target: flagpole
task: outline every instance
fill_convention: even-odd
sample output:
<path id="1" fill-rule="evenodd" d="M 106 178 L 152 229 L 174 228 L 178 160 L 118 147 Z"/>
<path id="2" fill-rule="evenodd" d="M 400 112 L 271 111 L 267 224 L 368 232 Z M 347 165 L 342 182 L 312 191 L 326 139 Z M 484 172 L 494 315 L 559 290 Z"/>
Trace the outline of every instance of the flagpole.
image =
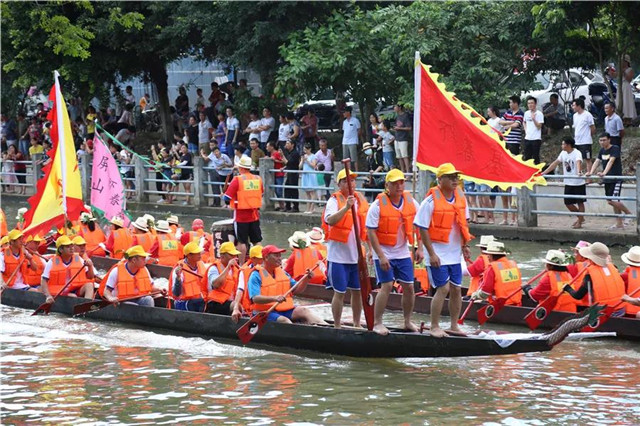
<path id="1" fill-rule="evenodd" d="M 417 167 L 416 163 L 420 129 L 420 105 L 421 97 L 420 99 L 421 79 L 421 56 L 419 51 L 415 51 L 414 72 L 414 107 L 413 130 L 413 159 L 412 163 L 413 185 L 413 198 L 416 199 L 417 187 Z"/>

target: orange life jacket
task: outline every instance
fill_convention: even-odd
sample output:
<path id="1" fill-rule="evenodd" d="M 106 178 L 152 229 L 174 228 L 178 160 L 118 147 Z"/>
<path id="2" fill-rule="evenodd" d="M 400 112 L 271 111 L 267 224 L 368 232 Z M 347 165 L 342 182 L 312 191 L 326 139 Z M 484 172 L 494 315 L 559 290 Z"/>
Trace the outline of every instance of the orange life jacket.
<path id="1" fill-rule="evenodd" d="M 85 239 L 86 243 L 86 249 L 89 254 L 90 252 L 92 256 L 105 256 L 106 252 L 98 245 L 106 242 L 106 237 L 104 233 L 97 224 L 93 232 L 89 230 L 88 226 L 81 224 L 80 229 L 79 235 Z"/>
<path id="2" fill-rule="evenodd" d="M 471 294 L 478 290 L 482 281 L 483 274 L 479 275 L 471 278 L 469 289 L 468 288 L 467 294 Z M 489 260 L 489 256 L 484 254 L 482 254 L 478 257 L 481 258 L 483 262 L 483 270 L 485 270 L 488 266 L 490 262 Z"/>
<path id="3" fill-rule="evenodd" d="M 104 297 L 104 291 L 106 287 L 106 283 L 108 279 L 108 277 L 112 270 L 116 268 L 121 264 L 127 263 L 126 262 L 126 260 L 122 259 L 117 263 L 112 266 L 111 267 L 103 277 L 99 284 L 98 293 L 103 299 Z"/>
<path id="4" fill-rule="evenodd" d="M 0 209 L 0 237 L 5 237 L 8 233 L 8 228 L 6 219 L 6 215 L 2 209 Z"/>
<path id="5" fill-rule="evenodd" d="M 426 267 L 414 267 L 414 279 L 420 282 L 420 287 L 423 292 L 428 292 L 429 290 L 430 283 L 428 273 Z"/>
<path id="6" fill-rule="evenodd" d="M 160 265 L 169 266 L 173 267 L 177 264 L 181 257 L 180 255 L 179 244 L 173 235 L 169 234 L 158 233 L 156 236 L 158 247 L 158 260 Z"/>
<path id="7" fill-rule="evenodd" d="M 343 243 L 347 243 L 349 235 L 353 228 L 354 223 L 351 209 L 349 209 L 340 221 L 333 226 L 329 226 L 324 219 L 325 215 L 323 210 L 322 219 L 322 227 L 328 240 L 335 241 Z M 355 191 L 354 194 L 357 200 L 356 204 L 358 208 L 357 212 L 360 235 L 360 239 L 366 241 L 366 232 L 365 223 L 369 205 L 365 198 L 359 192 Z M 338 210 L 342 209 L 346 204 L 346 198 L 339 190 L 332 195 L 337 199 Z"/>
<path id="8" fill-rule="evenodd" d="M 634 266 L 628 266 L 625 271 L 627 275 L 626 294 L 630 295 L 635 292 L 640 288 L 640 267 Z M 640 307 L 626 303 L 626 313 L 634 315 L 640 312 Z M 640 297 L 636 292 L 633 297 Z"/>
<path id="9" fill-rule="evenodd" d="M 52 263 L 52 267 L 50 273 L 48 283 L 48 287 L 50 294 L 54 295 L 58 293 L 75 274 L 80 270 L 82 270 L 79 274 L 69 286 L 65 292 L 73 291 L 92 281 L 86 277 L 86 272 L 82 259 L 78 254 L 74 254 L 69 265 L 65 265 L 60 256 L 56 255 L 51 259 Z"/>
<path id="10" fill-rule="evenodd" d="M 22 261 L 25 257 L 23 250 L 20 250 L 20 254 L 18 258 L 14 256 L 9 247 L 7 247 L 4 251 L 5 270 L 2 274 L 4 280 L 7 286 L 11 288 L 16 281 L 17 273 L 13 277 L 10 282 L 6 282 L 9 278 L 18 267 L 18 265 L 22 262 L 20 269 L 20 273 L 22 274 L 23 280 L 27 285 L 25 278 L 28 269 L 30 269 L 26 260 Z"/>
<path id="11" fill-rule="evenodd" d="M 433 195 L 434 208 L 428 232 L 431 240 L 437 242 L 448 243 L 450 233 L 455 222 L 459 225 L 464 243 L 468 242 L 474 237 L 470 234 L 466 218 L 466 209 L 467 203 L 463 193 L 458 187 L 454 193 L 454 200 L 453 204 L 449 203 L 438 187 L 432 187 L 426 196 Z"/>
<path id="12" fill-rule="evenodd" d="M 576 262 L 576 274 L 571 276 L 574 278 L 581 273 L 584 269 L 588 267 L 590 263 L 589 261 Z M 577 306 L 589 307 L 591 304 L 590 295 L 586 294 L 582 299 L 576 301 Z M 573 286 L 574 290 L 580 287 L 583 279 L 579 279 Z"/>
<path id="13" fill-rule="evenodd" d="M 515 261 L 503 257 L 490 263 L 489 267 L 493 269 L 495 278 L 494 285 L 494 292 L 495 298 L 505 298 L 510 295 L 511 297 L 504 304 L 509 305 L 521 306 L 521 300 L 522 296 L 521 292 L 518 292 L 513 295 L 511 295 L 517 289 L 522 288 L 521 273 Z"/>
<path id="14" fill-rule="evenodd" d="M 201 298 L 203 293 L 204 293 L 200 279 L 196 276 L 187 272 L 183 272 L 182 293 L 178 296 L 173 295 L 173 279 L 175 267 L 171 271 L 169 282 L 169 295 L 173 297 L 177 300 L 188 300 Z M 185 262 L 181 265 L 183 270 L 187 269 L 192 271 L 205 278 L 207 269 L 203 261 L 197 262 L 197 267 L 195 271 Z"/>
<path id="15" fill-rule="evenodd" d="M 132 235 L 129 230 L 123 228 L 112 231 L 113 237 L 113 253 L 111 253 L 111 256 L 116 259 L 122 259 L 126 251 L 133 246 L 133 239 Z"/>
<path id="16" fill-rule="evenodd" d="M 573 313 L 577 312 L 576 300 L 568 294 L 563 292 L 564 286 L 572 281 L 571 275 L 566 271 L 547 271 L 547 275 L 550 281 L 550 292 L 549 296 L 559 296 L 556 304 L 553 310 L 558 311 L 573 312 Z"/>
<path id="17" fill-rule="evenodd" d="M 327 247 L 324 243 L 312 242 L 311 244 L 311 248 L 312 247 L 319 251 L 322 256 L 323 260 L 327 258 Z"/>
<path id="18" fill-rule="evenodd" d="M 306 274 L 306 269 L 311 269 L 320 261 L 317 250 L 313 247 L 307 247 L 303 249 L 297 248 L 293 248 L 294 261 L 293 270 L 293 278 L 297 280 Z M 327 278 L 325 272 L 319 267 L 312 271 L 313 276 L 308 282 L 314 284 L 323 284 Z"/>
<path id="19" fill-rule="evenodd" d="M 133 245 L 141 245 L 146 253 L 150 252 L 151 248 L 152 248 L 155 237 L 151 232 L 146 232 L 144 233 L 138 233 L 133 235 L 133 241 L 134 239 Z"/>
<path id="20" fill-rule="evenodd" d="M 44 261 L 34 256 L 32 262 L 36 266 L 36 271 L 28 267 L 24 268 L 23 272 L 23 276 L 24 282 L 30 286 L 35 287 L 40 286 L 41 282 L 41 277 L 45 267 Z"/>
<path id="21" fill-rule="evenodd" d="M 625 288 L 624 283 L 618 271 L 613 264 L 609 263 L 604 267 L 593 264 L 587 267 L 587 272 L 591 279 L 593 291 L 593 303 L 612 307 L 619 303 L 622 297 L 625 293 Z M 609 275 L 605 275 L 605 269 L 609 271 Z"/>
<path id="22" fill-rule="evenodd" d="M 134 276 L 126 269 L 126 262 L 117 264 L 118 275 L 117 286 L 116 284 L 118 300 L 137 296 L 144 296 L 149 294 L 152 289 L 152 285 L 149 273 L 146 267 L 141 268 Z"/>
<path id="23" fill-rule="evenodd" d="M 414 241 L 413 230 L 413 223 L 416 213 L 416 208 L 414 204 L 413 199 L 409 192 L 405 191 L 402 196 L 402 206 L 400 211 L 394 207 L 389 197 L 386 193 L 379 194 L 377 198 L 380 209 L 380 215 L 378 227 L 376 233 L 380 244 L 390 246 L 395 246 L 397 242 L 398 229 L 404 228 L 405 234 L 409 243 L 413 245 Z"/>
<path id="24" fill-rule="evenodd" d="M 209 247 L 209 250 L 205 249 L 202 253 L 202 262 L 209 263 L 215 259 L 214 253 L 215 248 L 213 242 L 211 234 L 207 233 L 202 229 L 198 229 L 197 231 L 190 231 L 188 232 L 190 236 L 189 242 L 194 242 L 200 244 L 200 239 L 204 236 L 205 240 L 204 247 Z"/>
<path id="25" fill-rule="evenodd" d="M 229 270 L 223 282 L 219 287 L 211 289 L 207 293 L 206 300 L 219 303 L 223 303 L 234 298 L 237 287 L 239 271 L 239 267 L 232 267 L 230 271 Z M 208 277 L 209 269 L 215 267 L 220 274 L 225 268 L 219 260 L 215 260 L 209 267 L 203 277 L 203 282 L 204 288 L 208 289 Z"/>
<path id="26" fill-rule="evenodd" d="M 233 209 L 238 209 L 242 210 L 249 209 L 260 209 L 262 206 L 262 198 L 263 194 L 262 183 L 260 176 L 249 173 L 242 172 L 237 176 L 233 178 L 238 180 L 238 187 L 235 199 L 232 199 L 230 204 Z"/>
<path id="27" fill-rule="evenodd" d="M 248 281 L 251 274 L 255 269 L 255 265 L 252 264 L 250 260 L 240 267 L 240 272 L 242 272 L 243 276 L 244 291 L 242 293 L 242 297 L 240 301 L 242 308 L 244 312 L 251 312 L 251 301 L 249 297 L 248 285 Z"/>
<path id="28" fill-rule="evenodd" d="M 286 274 L 282 268 L 276 267 L 274 277 L 271 276 L 264 267 L 258 264 L 255 268 L 256 273 L 260 274 L 261 282 L 261 286 L 260 295 L 274 297 L 284 295 L 291 287 L 290 277 Z M 280 312 L 290 310 L 294 308 L 293 298 L 290 293 L 283 302 L 278 305 L 275 310 Z M 261 304 L 252 303 L 251 308 L 254 311 L 267 311 L 274 303 Z"/>

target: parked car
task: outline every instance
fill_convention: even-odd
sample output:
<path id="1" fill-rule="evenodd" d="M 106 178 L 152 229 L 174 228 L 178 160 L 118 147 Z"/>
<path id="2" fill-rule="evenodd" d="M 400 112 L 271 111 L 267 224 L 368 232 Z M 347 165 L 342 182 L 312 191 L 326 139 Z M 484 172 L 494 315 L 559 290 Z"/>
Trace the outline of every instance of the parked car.
<path id="1" fill-rule="evenodd" d="M 341 121 L 341 112 L 338 111 L 336 104 L 335 95 L 332 90 L 325 90 L 312 97 L 312 99 L 304 102 L 296 108 L 294 113 L 297 120 L 300 120 L 307 112 L 308 108 L 313 108 L 318 119 L 318 129 L 339 130 Z M 350 100 L 348 94 L 345 97 L 346 105 L 353 107 L 353 116 L 358 116 L 359 110 L 358 106 Z"/>
<path id="2" fill-rule="evenodd" d="M 526 108 L 525 101 L 527 97 L 531 96 L 537 98 L 537 103 L 539 110 L 546 103 L 548 103 L 551 94 L 556 92 L 569 113 L 570 105 L 572 100 L 581 96 L 585 96 L 585 108 L 588 109 L 591 102 L 591 96 L 589 93 L 589 85 L 593 83 L 604 83 L 604 80 L 599 73 L 573 68 L 567 71 L 555 71 L 540 73 L 536 76 L 536 83 L 541 89 L 527 91 L 520 94 L 523 101 L 523 108 Z M 575 93 L 571 90 L 574 89 Z"/>

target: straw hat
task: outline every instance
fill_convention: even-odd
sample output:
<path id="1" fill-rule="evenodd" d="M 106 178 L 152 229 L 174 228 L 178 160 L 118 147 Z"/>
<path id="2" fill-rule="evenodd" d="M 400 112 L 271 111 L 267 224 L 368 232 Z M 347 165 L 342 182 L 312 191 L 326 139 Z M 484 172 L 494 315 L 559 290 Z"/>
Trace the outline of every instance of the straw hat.
<path id="1" fill-rule="evenodd" d="M 239 161 L 237 165 L 238 167 L 242 168 L 251 169 L 252 165 L 252 161 L 250 157 L 246 156 L 242 156 Z"/>
<path id="2" fill-rule="evenodd" d="M 488 243 L 486 248 L 482 251 L 482 253 L 487 254 L 507 254 L 506 248 L 505 247 L 503 243 L 494 240 Z"/>
<path id="3" fill-rule="evenodd" d="M 80 214 L 80 221 L 83 223 L 87 223 L 91 221 L 96 221 L 96 220 L 92 215 L 91 213 L 84 212 Z"/>
<path id="4" fill-rule="evenodd" d="M 368 142 L 365 142 L 362 147 L 362 150 L 364 150 L 372 148 L 372 144 Z"/>
<path id="5" fill-rule="evenodd" d="M 110 221 L 111 224 L 122 227 L 124 226 L 124 222 L 123 221 L 120 217 L 114 216 Z"/>
<path id="6" fill-rule="evenodd" d="M 549 250 L 546 255 L 544 262 L 548 264 L 559 266 L 565 266 L 569 263 L 566 255 L 563 251 L 559 250 Z"/>
<path id="7" fill-rule="evenodd" d="M 591 244 L 589 242 L 582 240 L 580 240 L 573 249 L 575 250 L 579 250 L 584 247 L 589 247 Z"/>
<path id="8" fill-rule="evenodd" d="M 309 236 L 305 232 L 301 231 L 295 231 L 293 235 L 288 239 L 289 244 L 291 248 L 304 248 L 309 246 L 311 242 Z"/>
<path id="9" fill-rule="evenodd" d="M 148 227 L 147 220 L 143 217 L 138 217 L 135 222 L 131 223 L 136 228 L 145 232 L 148 232 Z"/>
<path id="10" fill-rule="evenodd" d="M 155 228 L 155 217 L 149 214 L 145 214 L 141 217 L 146 221 L 148 229 L 149 228 Z"/>
<path id="11" fill-rule="evenodd" d="M 163 220 L 159 220 L 156 224 L 155 229 L 159 232 L 167 233 L 171 232 L 168 221 Z"/>
<path id="12" fill-rule="evenodd" d="M 325 241 L 325 237 L 324 232 L 321 227 L 313 227 L 312 230 L 307 233 L 307 235 L 312 243 L 322 243 Z"/>
<path id="13" fill-rule="evenodd" d="M 171 215 L 165 220 L 170 224 L 180 225 L 179 224 L 179 218 L 175 215 Z"/>
<path id="14" fill-rule="evenodd" d="M 591 260 L 596 264 L 602 267 L 606 266 L 609 253 L 609 248 L 604 244 L 599 242 L 595 242 L 588 247 L 584 247 L 579 250 L 579 254 L 587 259 Z"/>
<path id="15" fill-rule="evenodd" d="M 627 253 L 622 254 L 621 258 L 623 262 L 629 265 L 634 266 L 640 267 L 640 246 L 632 246 Z"/>
<path id="16" fill-rule="evenodd" d="M 480 241 L 478 245 L 477 243 L 475 247 L 486 248 L 489 242 L 496 241 L 495 237 L 492 235 L 483 235 L 480 237 Z"/>
<path id="17" fill-rule="evenodd" d="M 28 209 L 23 207 L 23 208 L 18 209 L 17 213 L 16 220 L 23 220 L 24 213 L 25 214 L 28 210 Z"/>

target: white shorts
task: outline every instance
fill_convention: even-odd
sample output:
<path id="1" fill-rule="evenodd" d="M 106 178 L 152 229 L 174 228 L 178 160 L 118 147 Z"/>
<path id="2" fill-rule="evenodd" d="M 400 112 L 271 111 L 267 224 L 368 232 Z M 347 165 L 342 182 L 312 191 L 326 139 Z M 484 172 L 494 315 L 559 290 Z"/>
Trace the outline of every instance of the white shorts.
<path id="1" fill-rule="evenodd" d="M 408 158 L 409 156 L 408 145 L 409 145 L 408 141 L 395 141 L 394 144 L 395 151 L 397 159 L 398 158 Z"/>

